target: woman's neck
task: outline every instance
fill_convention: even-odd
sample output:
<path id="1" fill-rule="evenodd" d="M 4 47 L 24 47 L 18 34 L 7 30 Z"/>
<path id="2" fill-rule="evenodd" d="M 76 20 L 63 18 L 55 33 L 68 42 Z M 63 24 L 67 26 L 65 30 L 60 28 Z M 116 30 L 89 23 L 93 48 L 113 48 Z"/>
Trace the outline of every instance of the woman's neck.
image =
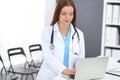
<path id="1" fill-rule="evenodd" d="M 67 36 L 67 34 L 69 30 L 69 26 L 61 25 L 59 23 L 59 29 L 63 36 Z"/>

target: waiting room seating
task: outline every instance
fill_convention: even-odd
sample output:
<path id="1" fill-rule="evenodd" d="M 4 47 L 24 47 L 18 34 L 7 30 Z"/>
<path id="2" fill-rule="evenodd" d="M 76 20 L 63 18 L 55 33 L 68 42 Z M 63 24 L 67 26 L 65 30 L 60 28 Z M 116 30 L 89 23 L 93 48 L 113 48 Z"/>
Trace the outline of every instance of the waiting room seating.
<path id="1" fill-rule="evenodd" d="M 1 65 L 0 66 L 2 67 L 0 71 L 0 80 L 17 80 L 19 78 L 14 75 L 11 75 L 7 74 L 7 70 L 4 63 L 2 58 L 0 54 L 0 59 Z M 4 72 L 3 73 L 3 71 L 4 71 Z"/>
<path id="2" fill-rule="evenodd" d="M 10 66 L 8 72 L 9 73 L 13 73 L 14 75 L 17 74 L 21 75 L 21 80 L 23 80 L 23 76 L 27 78 L 24 80 L 29 80 L 28 77 L 31 77 L 33 79 L 31 80 L 35 80 L 34 77 L 35 73 L 37 76 L 37 74 L 39 70 L 33 67 L 30 67 L 29 63 L 27 59 L 27 57 L 22 47 L 18 47 L 14 48 L 7 49 L 9 50 L 7 51 L 10 64 Z M 12 59 L 16 56 L 21 56 L 20 55 L 23 57 L 24 57 L 25 62 L 22 64 L 15 66 L 14 66 L 13 62 L 17 62 L 16 61 Z M 19 60 L 22 60 L 24 59 L 22 59 L 19 57 Z"/>
<path id="3" fill-rule="evenodd" d="M 42 48 L 41 44 L 33 44 L 29 46 L 29 48 L 31 59 L 30 66 L 32 66 L 36 68 L 40 68 L 43 62 L 42 55 Z M 37 60 L 39 61 L 35 61 L 33 55 L 36 54 L 38 53 L 39 54 L 35 56 L 36 58 L 38 55 L 40 60 L 41 58 L 41 61 Z M 39 56 L 40 54 L 41 56 Z"/>

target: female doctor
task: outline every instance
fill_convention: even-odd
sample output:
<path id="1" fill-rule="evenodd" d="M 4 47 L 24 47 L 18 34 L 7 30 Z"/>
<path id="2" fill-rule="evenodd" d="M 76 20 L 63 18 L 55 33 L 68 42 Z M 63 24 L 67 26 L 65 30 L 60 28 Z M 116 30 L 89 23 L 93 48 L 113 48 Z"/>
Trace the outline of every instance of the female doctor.
<path id="1" fill-rule="evenodd" d="M 55 77 L 61 74 L 72 75 L 74 75 L 76 71 L 75 68 L 75 64 L 78 58 L 84 58 L 85 56 L 85 48 L 83 32 L 78 29 L 75 24 L 76 22 L 76 9 L 74 4 L 72 0 L 58 0 L 55 10 L 54 14 L 53 19 L 50 26 L 45 28 L 43 31 L 42 36 L 42 41 L 43 55 L 44 61 L 41 67 L 37 77 L 36 80 L 51 80 Z"/>

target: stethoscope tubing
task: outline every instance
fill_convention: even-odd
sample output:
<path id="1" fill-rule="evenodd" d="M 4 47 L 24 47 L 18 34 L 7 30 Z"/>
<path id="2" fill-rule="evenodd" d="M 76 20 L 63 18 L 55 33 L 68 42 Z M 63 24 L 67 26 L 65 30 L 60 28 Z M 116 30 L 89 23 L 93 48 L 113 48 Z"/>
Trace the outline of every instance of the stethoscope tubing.
<path id="1" fill-rule="evenodd" d="M 50 39 L 50 46 L 49 47 L 50 47 L 51 51 L 53 51 L 55 47 L 54 45 L 54 24 L 52 28 L 51 39 Z M 77 38 L 78 38 L 79 50 L 80 50 L 80 44 L 79 43 L 80 42 L 80 38 L 78 32 L 76 28 L 73 29 L 75 30 L 74 34 L 72 35 L 72 43 L 73 43 L 74 38 L 75 34 L 77 34 Z M 75 55 L 79 55 L 79 53 L 76 53 L 76 52 L 74 53 Z M 73 46 L 72 46 L 72 49 L 73 49 Z M 52 52 L 52 54 L 55 54 Z M 73 45 L 73 44 L 72 45 Z M 73 50 L 72 50 L 73 51 Z"/>

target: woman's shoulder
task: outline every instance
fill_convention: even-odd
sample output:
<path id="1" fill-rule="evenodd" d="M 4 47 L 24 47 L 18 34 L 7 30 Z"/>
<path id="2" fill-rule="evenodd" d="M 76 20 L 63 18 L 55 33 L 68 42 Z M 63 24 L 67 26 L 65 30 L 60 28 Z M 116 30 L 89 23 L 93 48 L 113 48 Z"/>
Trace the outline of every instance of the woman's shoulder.
<path id="1" fill-rule="evenodd" d="M 51 24 L 50 26 L 46 26 L 42 29 L 45 30 L 50 30 L 52 28 Z"/>
<path id="2" fill-rule="evenodd" d="M 42 36 L 46 37 L 44 36 L 50 36 L 52 30 L 52 26 L 47 26 L 43 28 L 42 32 Z"/>
<path id="3" fill-rule="evenodd" d="M 83 34 L 83 31 L 76 27 L 76 31 L 77 30 L 79 34 Z"/>
<path id="4" fill-rule="evenodd" d="M 50 32 L 52 28 L 52 26 L 47 26 L 43 28 L 43 32 Z"/>
<path id="5" fill-rule="evenodd" d="M 82 30 L 81 30 L 77 27 L 75 27 L 75 28 L 79 34 L 83 34 Z M 74 31 L 74 27 L 72 23 L 70 25 L 72 30 L 73 29 Z"/>

